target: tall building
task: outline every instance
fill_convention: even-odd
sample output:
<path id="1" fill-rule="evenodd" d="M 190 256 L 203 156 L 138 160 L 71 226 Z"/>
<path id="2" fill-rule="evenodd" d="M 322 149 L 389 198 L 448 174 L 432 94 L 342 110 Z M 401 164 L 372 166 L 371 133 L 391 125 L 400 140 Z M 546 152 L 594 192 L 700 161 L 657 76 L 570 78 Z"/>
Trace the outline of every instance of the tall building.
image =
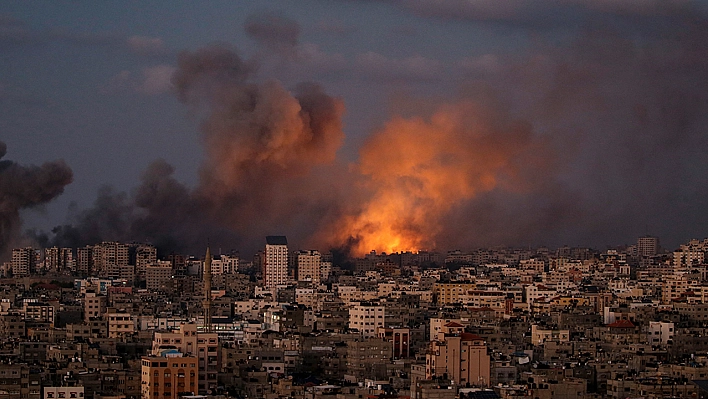
<path id="1" fill-rule="evenodd" d="M 297 277 L 297 281 L 309 281 L 314 285 L 319 284 L 321 276 L 321 256 L 319 252 L 315 250 L 310 250 L 306 251 L 299 251 L 296 255 Z"/>
<path id="2" fill-rule="evenodd" d="M 637 255 L 640 257 L 649 257 L 657 255 L 659 251 L 659 238 L 647 235 L 638 238 L 637 245 Z"/>
<path id="3" fill-rule="evenodd" d="M 179 276 L 183 276 L 187 274 L 186 267 L 186 258 L 182 255 L 176 254 L 172 254 L 168 255 L 167 260 L 171 262 L 175 275 Z"/>
<path id="4" fill-rule="evenodd" d="M 129 245 L 116 242 L 101 242 L 103 243 L 93 246 L 92 256 L 94 271 L 100 276 L 106 276 L 109 265 L 126 266 L 129 264 Z"/>
<path id="5" fill-rule="evenodd" d="M 93 248 L 90 246 L 86 246 L 82 248 L 77 248 L 76 253 L 77 251 L 76 268 L 78 273 L 83 276 L 88 276 L 93 270 Z"/>
<path id="6" fill-rule="evenodd" d="M 135 264 L 136 268 L 135 272 L 137 279 L 141 280 L 145 280 L 146 276 L 147 266 L 155 264 L 157 261 L 157 250 L 154 246 L 147 244 L 138 245 L 135 251 Z"/>
<path id="7" fill-rule="evenodd" d="M 264 286 L 268 288 L 274 288 L 279 285 L 283 285 L 287 283 L 288 271 L 288 255 L 287 240 L 285 236 L 267 236 L 264 256 L 262 273 Z"/>
<path id="8" fill-rule="evenodd" d="M 35 252 L 32 247 L 27 247 L 23 248 L 16 248 L 12 250 L 11 265 L 12 263 L 12 272 L 14 276 L 28 276 L 35 271 L 36 259 Z"/>
<path id="9" fill-rule="evenodd" d="M 70 248 L 59 248 L 55 246 L 55 247 L 44 249 L 44 269 L 51 271 L 56 271 L 73 270 L 75 266 L 72 249 Z"/>
<path id="10" fill-rule="evenodd" d="M 168 261 L 155 261 L 145 266 L 145 274 L 146 288 L 149 290 L 155 290 L 164 289 L 172 278 L 173 274 L 172 262 Z"/>

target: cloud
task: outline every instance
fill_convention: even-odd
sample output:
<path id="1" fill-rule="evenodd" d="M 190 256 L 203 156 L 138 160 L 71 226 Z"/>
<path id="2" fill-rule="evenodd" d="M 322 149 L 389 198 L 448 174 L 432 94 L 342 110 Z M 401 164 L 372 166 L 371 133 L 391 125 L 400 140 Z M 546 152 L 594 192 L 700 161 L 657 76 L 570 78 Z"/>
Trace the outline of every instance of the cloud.
<path id="1" fill-rule="evenodd" d="M 173 89 L 171 79 L 176 68 L 171 65 L 157 65 L 143 68 L 138 75 L 128 70 L 124 70 L 113 76 L 102 90 L 106 94 L 125 92 L 135 92 L 147 95 L 157 95 L 169 92 Z"/>
<path id="2" fill-rule="evenodd" d="M 274 51 L 284 51 L 297 45 L 300 32 L 300 25 L 295 21 L 290 19 L 279 13 L 271 12 L 266 12 L 249 16 L 244 26 L 247 35 L 263 46 Z"/>
<path id="3" fill-rule="evenodd" d="M 478 73 L 487 74 L 495 72 L 501 68 L 500 60 L 498 56 L 494 54 L 484 54 L 484 55 L 472 57 L 466 57 L 458 61 L 456 66 L 464 73 L 476 74 Z"/>
<path id="4" fill-rule="evenodd" d="M 625 1 L 607 0 L 538 0 L 534 1 L 518 0 L 497 1 L 493 0 L 379 0 L 379 2 L 396 6 L 420 16 L 424 17 L 475 22 L 495 23 L 501 26 L 513 26 L 538 30 L 552 30 L 562 28 L 575 28 L 584 22 L 603 20 L 609 17 L 664 17 L 682 13 L 692 14 L 705 13 L 706 9 L 700 2 L 688 0 L 629 0 Z M 372 0 L 349 0 L 353 1 L 372 2 Z"/>
<path id="5" fill-rule="evenodd" d="M 357 26 L 345 22 L 341 20 L 335 19 L 328 19 L 326 20 L 321 20 L 315 24 L 314 28 L 317 32 L 332 35 L 342 36 L 343 37 L 348 36 L 355 32 L 359 30 Z"/>
<path id="6" fill-rule="evenodd" d="M 129 49 L 137 54 L 146 55 L 162 55 L 166 53 L 166 49 L 162 38 L 141 36 L 131 36 L 127 38 L 126 43 Z"/>
<path id="7" fill-rule="evenodd" d="M 127 227 L 134 238 L 181 244 L 183 249 L 201 246 L 206 235 L 246 251 L 261 247 L 262 235 L 284 232 L 299 243 L 347 245 L 356 252 L 372 250 L 468 248 L 481 245 L 564 244 L 600 245 L 626 241 L 646 232 L 646 224 L 673 243 L 685 236 L 705 234 L 708 229 L 708 164 L 704 153 L 708 145 L 704 127 L 708 124 L 708 21 L 690 5 L 659 10 L 630 4 L 623 11 L 603 2 L 592 6 L 566 0 L 561 11 L 553 11 L 550 2 L 514 2 L 397 2 L 410 7 L 439 4 L 441 10 L 471 21 L 503 19 L 532 35 L 536 28 L 581 21 L 608 12 L 622 23 L 580 24 L 560 40 L 535 39 L 534 45 L 514 53 L 491 53 L 463 57 L 452 68 L 422 55 L 396 58 L 373 52 L 360 54 L 349 64 L 316 46 L 263 33 L 258 61 L 277 60 L 292 71 L 308 63 L 345 70 L 375 83 L 396 82 L 431 83 L 456 90 L 446 100 L 427 108 L 430 97 L 421 99 L 423 111 L 394 114 L 364 142 L 359 159 L 348 169 L 336 155 L 345 137 L 342 128 L 343 103 L 316 84 L 289 85 L 275 80 L 227 46 L 212 46 L 181 54 L 172 79 L 175 94 L 200 117 L 205 156 L 197 186 L 191 189 L 174 180 L 172 167 L 159 160 L 146 171 L 134 196 L 127 200 L 131 217 Z M 137 91 L 148 75 L 127 72 L 115 78 Z M 553 16 L 570 10 L 577 14 L 544 20 L 540 15 Z M 155 71 L 155 81 L 163 82 L 168 70 Z"/>
<path id="8" fill-rule="evenodd" d="M 417 81 L 435 80 L 440 78 L 444 68 L 441 62 L 418 55 L 399 59 L 389 58 L 375 52 L 367 52 L 356 56 L 356 66 L 357 70 L 362 76 L 376 80 L 383 81 L 396 81 L 401 80 L 412 81 L 419 80 Z"/>
<path id="9" fill-rule="evenodd" d="M 138 87 L 138 91 L 150 95 L 154 95 L 164 93 L 170 91 L 172 87 L 171 79 L 176 69 L 174 66 L 168 65 L 158 65 L 156 66 L 144 68 L 142 71 L 143 78 Z"/>
<path id="10" fill-rule="evenodd" d="M 270 234 L 275 225 L 299 238 L 310 236 L 322 220 L 336 210 L 337 182 L 332 172 L 343 137 L 341 117 L 345 109 L 341 101 L 326 94 L 319 85 L 302 82 L 289 91 L 278 81 L 257 82 L 252 79 L 254 72 L 252 64 L 243 60 L 229 47 L 214 45 L 191 52 L 181 52 L 171 82 L 178 98 L 202 118 L 202 135 L 206 154 L 200 170 L 200 181 L 195 189 L 189 189 L 172 178 L 174 168 L 163 161 L 154 162 L 144 174 L 135 195 L 127 199 L 107 193 L 93 209 L 84 213 L 69 225 L 59 227 L 51 241 L 56 243 L 76 240 L 76 232 L 97 230 L 91 227 L 101 222 L 102 215 L 115 215 L 106 235 L 151 241 L 165 250 L 203 248 L 205 237 L 210 237 L 213 244 L 228 247 L 241 243 L 241 248 L 253 250 L 251 237 Z M 115 80 L 134 88 L 137 82 L 130 73 L 122 73 Z M 161 82 L 168 68 L 153 71 Z M 102 235 L 100 230 L 97 235 L 78 235 L 80 241 Z"/>
<path id="11" fill-rule="evenodd" d="M 276 75 L 288 81 L 297 81 L 303 79 L 319 77 L 323 74 L 327 74 L 349 70 L 350 66 L 345 57 L 338 53 L 329 53 L 322 50 L 316 43 L 299 43 L 300 26 L 297 22 L 277 13 L 271 13 L 254 14 L 248 18 L 244 26 L 247 35 L 258 43 L 259 49 L 253 58 L 252 63 L 259 64 L 261 71 L 268 75 Z M 327 28 L 337 29 L 331 26 Z"/>

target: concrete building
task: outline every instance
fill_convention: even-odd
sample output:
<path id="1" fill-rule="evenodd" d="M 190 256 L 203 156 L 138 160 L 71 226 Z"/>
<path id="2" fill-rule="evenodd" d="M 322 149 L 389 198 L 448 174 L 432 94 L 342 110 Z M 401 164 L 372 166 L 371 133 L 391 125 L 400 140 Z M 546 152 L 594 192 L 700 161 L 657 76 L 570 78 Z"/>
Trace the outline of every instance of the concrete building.
<path id="1" fill-rule="evenodd" d="M 468 291 L 476 289 L 476 284 L 471 282 L 451 282 L 449 283 L 435 283 L 433 287 L 433 292 L 437 297 L 437 303 L 443 305 L 456 303 L 460 303 L 467 295 Z"/>
<path id="2" fill-rule="evenodd" d="M 12 274 L 16 277 L 28 276 L 35 272 L 36 261 L 35 250 L 31 247 L 27 247 L 23 248 L 16 248 L 12 250 L 11 265 L 12 263 Z"/>
<path id="3" fill-rule="evenodd" d="M 117 338 L 121 336 L 133 334 L 136 330 L 135 323 L 130 313 L 127 313 L 123 311 L 119 312 L 114 310 L 112 311 L 109 310 L 104 316 L 108 323 L 108 338 Z"/>
<path id="4" fill-rule="evenodd" d="M 108 271 L 109 265 L 122 266 L 127 266 L 129 263 L 129 245 L 117 242 L 103 242 L 100 244 L 93 246 L 92 251 L 93 269 L 100 276 L 105 276 Z"/>
<path id="5" fill-rule="evenodd" d="M 435 377 L 452 380 L 456 384 L 463 386 L 468 383 L 473 386 L 489 386 L 491 370 L 490 363 L 490 357 L 487 352 L 487 346 L 482 338 L 474 334 L 450 330 L 452 331 L 448 333 L 442 332 L 438 334 L 437 339 L 430 343 L 430 349 L 426 356 L 426 378 L 431 379 Z"/>
<path id="6" fill-rule="evenodd" d="M 409 358 L 411 354 L 410 349 L 410 328 L 383 328 L 378 330 L 379 336 L 382 340 L 392 343 L 392 355 L 394 359 Z"/>
<path id="7" fill-rule="evenodd" d="M 370 338 L 377 337 L 378 334 L 377 329 L 383 329 L 385 325 L 385 307 L 377 304 L 361 303 L 361 304 L 350 307 L 349 318 L 349 328 L 358 330 L 359 334 L 365 338 Z"/>
<path id="8" fill-rule="evenodd" d="M 85 246 L 87 247 L 77 248 L 76 251 L 76 269 L 79 274 L 83 276 L 88 276 L 93 270 L 93 250 L 92 246 Z"/>
<path id="9" fill-rule="evenodd" d="M 44 268 L 49 271 L 59 271 L 74 270 L 76 265 L 74 260 L 72 248 L 63 248 L 53 247 L 44 249 Z"/>
<path id="10" fill-rule="evenodd" d="M 102 295 L 99 295 L 94 292 L 87 292 L 84 297 L 84 301 L 83 305 L 84 309 L 84 321 L 88 322 L 90 319 L 95 318 L 102 317 L 106 310 L 106 297 Z"/>
<path id="11" fill-rule="evenodd" d="M 287 240 L 285 236 L 266 236 L 266 244 L 263 262 L 263 267 L 262 274 L 264 286 L 268 288 L 274 288 L 280 285 L 287 284 L 288 278 L 288 253 Z"/>
<path id="12" fill-rule="evenodd" d="M 167 332 L 155 332 L 153 341 L 152 354 L 157 356 L 165 349 L 176 349 L 185 356 L 193 356 L 197 358 L 198 362 L 198 370 L 199 376 L 197 388 L 199 393 L 206 393 L 214 389 L 217 385 L 217 374 L 220 367 L 220 362 L 218 348 L 218 334 L 214 332 L 210 333 L 198 332 L 197 324 L 193 323 L 185 323 L 180 326 L 179 330 Z"/>
<path id="13" fill-rule="evenodd" d="M 649 257 L 657 255 L 659 251 L 659 241 L 658 237 L 654 237 L 647 235 L 638 238 L 637 245 L 637 255 L 641 257 Z"/>
<path id="14" fill-rule="evenodd" d="M 47 323 L 53 326 L 55 320 L 54 307 L 48 303 L 42 302 L 33 301 L 31 302 L 23 302 L 23 309 L 25 316 L 25 322 Z"/>
<path id="15" fill-rule="evenodd" d="M 143 399 L 150 399 L 154 398 L 167 399 L 176 399 L 187 393 L 196 394 L 197 390 L 198 373 L 197 368 L 197 358 L 193 356 L 185 356 L 181 353 L 175 350 L 166 350 L 161 352 L 160 356 L 148 356 L 142 357 L 141 366 L 141 394 Z"/>
<path id="16" fill-rule="evenodd" d="M 146 271 L 145 275 L 146 287 L 149 290 L 153 290 L 164 289 L 166 285 L 171 279 L 173 275 L 173 270 L 171 262 L 167 261 L 156 261 L 144 267 Z"/>
<path id="17" fill-rule="evenodd" d="M 3 394 L 2 397 L 8 399 L 41 399 L 41 394 L 39 385 L 31 384 L 30 370 L 27 364 L 6 364 L 4 363 L 0 365 L 0 390 Z M 34 379 L 37 380 L 38 375 L 34 374 Z"/>
<path id="18" fill-rule="evenodd" d="M 26 324 L 24 319 L 24 315 L 18 312 L 7 312 L 9 313 L 0 314 L 0 339 L 5 341 L 16 340 L 26 336 Z"/>
<path id="19" fill-rule="evenodd" d="M 675 331 L 674 327 L 674 323 L 670 322 L 653 321 L 649 321 L 647 328 L 647 343 L 651 345 L 668 345 L 672 340 L 674 336 Z"/>
<path id="20" fill-rule="evenodd" d="M 80 399 L 84 398 L 84 386 L 65 386 L 59 387 L 49 386 L 45 386 L 43 389 L 42 399 Z"/>
<path id="21" fill-rule="evenodd" d="M 216 258 L 212 260 L 211 267 L 211 271 L 212 275 L 230 275 L 234 274 L 238 272 L 239 260 L 239 256 L 229 255 L 221 255 Z"/>
<path id="22" fill-rule="evenodd" d="M 308 281 L 315 285 L 320 284 L 321 274 L 321 254 L 315 250 L 307 250 L 305 251 L 300 251 L 296 254 L 297 276 L 297 281 Z"/>
<path id="23" fill-rule="evenodd" d="M 148 265 L 151 265 L 157 262 L 157 250 L 154 246 L 147 244 L 140 244 L 135 250 L 135 265 L 136 269 L 135 272 L 137 280 L 146 280 L 146 270 Z"/>

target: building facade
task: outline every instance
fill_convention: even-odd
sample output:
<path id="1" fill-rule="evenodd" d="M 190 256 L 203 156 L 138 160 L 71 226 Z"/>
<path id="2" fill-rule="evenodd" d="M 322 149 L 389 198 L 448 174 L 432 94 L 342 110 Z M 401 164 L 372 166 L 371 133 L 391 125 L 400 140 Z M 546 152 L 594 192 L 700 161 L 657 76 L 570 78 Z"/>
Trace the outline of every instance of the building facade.
<path id="1" fill-rule="evenodd" d="M 266 244 L 263 262 L 263 267 L 262 274 L 264 286 L 268 288 L 274 288 L 280 285 L 287 284 L 288 278 L 288 253 L 287 240 L 285 236 L 266 236 Z"/>

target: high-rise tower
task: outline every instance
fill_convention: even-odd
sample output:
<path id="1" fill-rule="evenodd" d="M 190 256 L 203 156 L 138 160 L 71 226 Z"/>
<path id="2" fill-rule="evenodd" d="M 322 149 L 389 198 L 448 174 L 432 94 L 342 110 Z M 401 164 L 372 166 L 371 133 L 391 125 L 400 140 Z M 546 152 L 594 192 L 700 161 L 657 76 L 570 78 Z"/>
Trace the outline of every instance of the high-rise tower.
<path id="1" fill-rule="evenodd" d="M 203 301 L 204 317 L 204 331 L 210 332 L 212 328 L 212 310 L 211 287 L 212 279 L 211 266 L 212 258 L 209 246 L 207 246 L 205 257 L 203 274 L 204 290 L 205 297 Z"/>
<path id="2" fill-rule="evenodd" d="M 266 236 L 266 244 L 263 262 L 263 278 L 264 286 L 268 288 L 274 288 L 280 285 L 287 284 L 288 272 L 288 255 L 287 240 L 285 236 Z"/>

